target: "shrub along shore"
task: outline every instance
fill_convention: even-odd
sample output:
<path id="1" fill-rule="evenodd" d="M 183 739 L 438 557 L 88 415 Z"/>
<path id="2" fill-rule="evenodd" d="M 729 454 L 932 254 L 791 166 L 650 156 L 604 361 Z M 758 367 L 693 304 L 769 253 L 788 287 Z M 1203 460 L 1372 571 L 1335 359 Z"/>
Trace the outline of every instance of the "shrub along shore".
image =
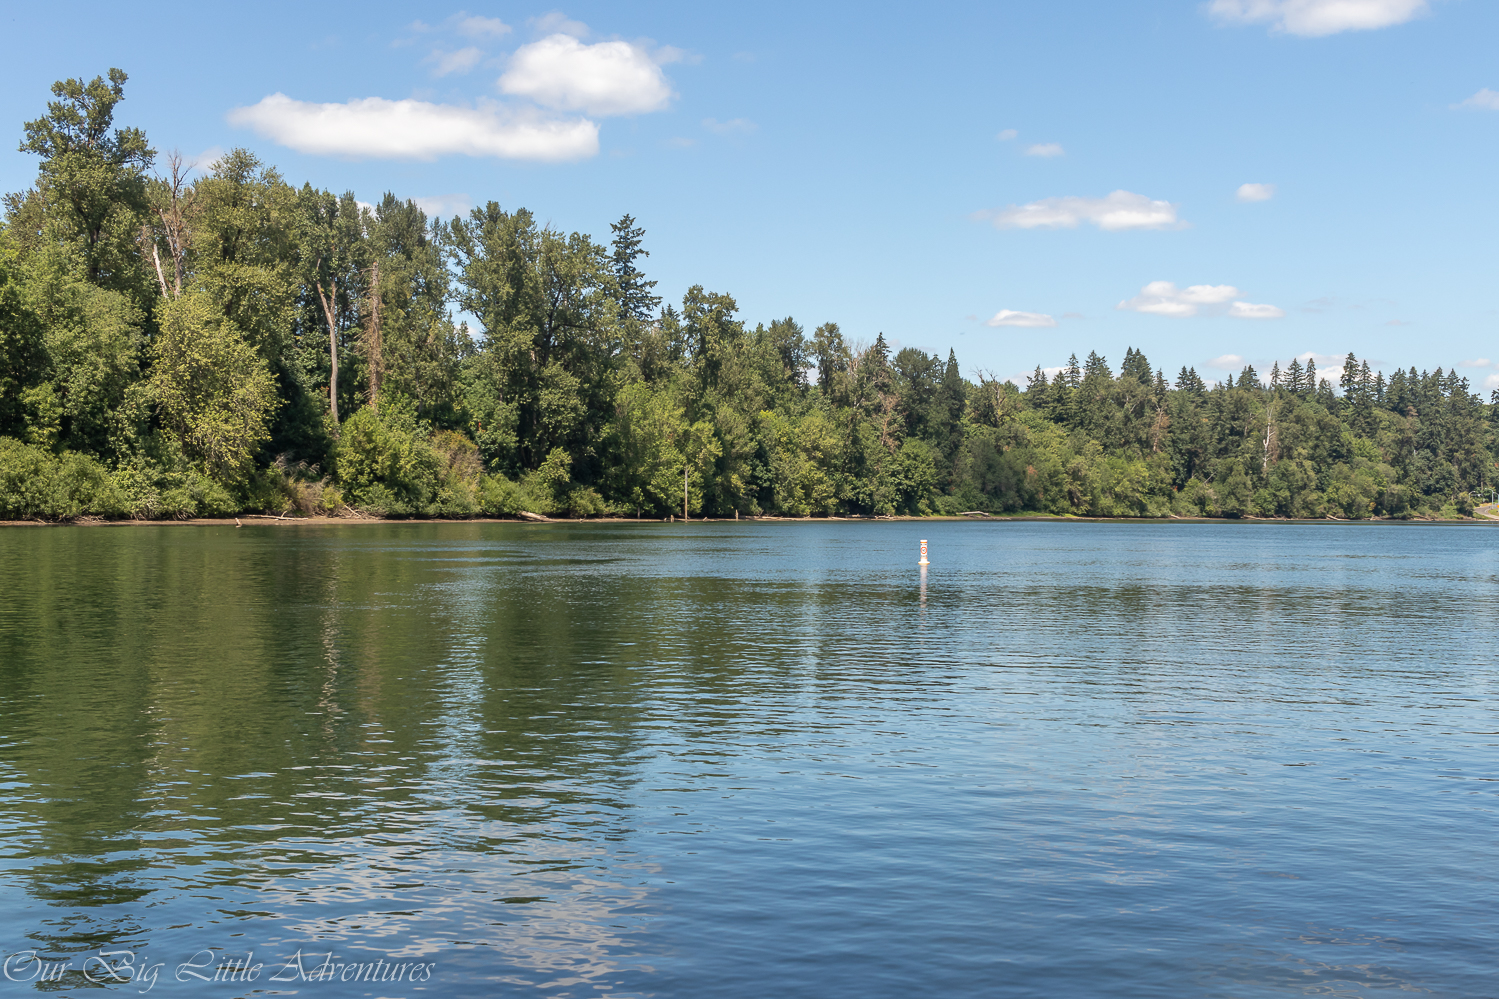
<path id="1" fill-rule="evenodd" d="M 1454 369 L 1374 371 L 1352 353 L 1324 373 L 1307 354 L 1261 372 L 1249 367 L 1210 386 L 1190 367 L 1170 379 L 1132 348 L 1116 370 L 1094 352 L 1049 374 L 1038 367 L 1023 387 L 984 374 L 964 378 L 957 358 L 848 340 L 835 322 L 808 331 L 791 317 L 750 325 L 730 295 L 692 286 L 678 304 L 664 304 L 643 271 L 645 231 L 628 214 L 611 225 L 608 243 L 539 225 L 529 211 L 489 203 L 463 216 L 437 220 L 391 193 L 373 205 L 287 181 L 247 151 L 233 150 L 199 172 L 153 150 L 141 130 L 114 124 L 127 76 L 113 69 L 107 78 L 58 82 L 44 115 L 24 125 L 22 149 L 39 157 L 36 184 L 7 198 L 0 230 L 0 520 L 182 520 L 236 515 L 461 518 L 518 516 L 656 518 L 691 517 L 932 516 L 972 512 L 1092 517 L 1468 518 L 1493 481 L 1499 391 L 1485 402 Z"/>

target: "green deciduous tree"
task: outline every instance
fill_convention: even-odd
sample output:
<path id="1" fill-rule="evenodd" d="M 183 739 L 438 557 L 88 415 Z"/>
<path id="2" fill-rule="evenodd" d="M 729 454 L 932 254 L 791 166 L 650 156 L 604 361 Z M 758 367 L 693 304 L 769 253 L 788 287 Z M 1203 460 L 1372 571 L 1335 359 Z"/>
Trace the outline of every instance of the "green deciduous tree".
<path id="1" fill-rule="evenodd" d="M 217 481 L 227 485 L 239 485 L 250 473 L 258 450 L 268 437 L 268 426 L 276 400 L 275 383 L 263 359 L 230 320 L 224 318 L 209 294 L 195 289 L 179 299 L 162 301 L 157 307 L 158 334 L 152 344 L 152 385 L 164 428 L 178 441 L 184 453 Z"/>

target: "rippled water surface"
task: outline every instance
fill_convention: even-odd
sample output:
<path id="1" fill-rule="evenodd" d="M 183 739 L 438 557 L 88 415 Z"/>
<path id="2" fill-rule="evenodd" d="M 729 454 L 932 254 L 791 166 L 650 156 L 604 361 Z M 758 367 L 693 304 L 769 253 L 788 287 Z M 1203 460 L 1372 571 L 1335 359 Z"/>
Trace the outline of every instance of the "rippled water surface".
<path id="1" fill-rule="evenodd" d="M 0 939 L 8 994 L 105 984 L 124 993 L 232 996 L 279 991 L 311 996 L 1047 997 L 1499 995 L 1499 532 L 1484 527 L 1002 523 L 747 523 L 17 528 L 0 532 Z M 254 953 L 256 980 L 202 981 L 203 976 Z M 394 965 L 428 968 L 417 981 L 390 979 Z M 923 577 L 914 562 L 925 536 L 934 562 Z"/>

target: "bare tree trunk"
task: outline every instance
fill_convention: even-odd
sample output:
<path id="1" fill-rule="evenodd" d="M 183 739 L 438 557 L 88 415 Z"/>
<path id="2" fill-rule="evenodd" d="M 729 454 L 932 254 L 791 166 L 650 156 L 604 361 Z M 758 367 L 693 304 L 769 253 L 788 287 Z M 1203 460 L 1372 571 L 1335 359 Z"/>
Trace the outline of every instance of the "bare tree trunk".
<path id="1" fill-rule="evenodd" d="M 1278 460 L 1278 436 L 1276 430 L 1274 418 L 1273 403 L 1267 407 L 1267 423 L 1264 441 L 1264 456 L 1262 462 L 1262 473 L 1268 471 L 1268 465 L 1272 462 Z"/>
<path id="2" fill-rule="evenodd" d="M 168 156 L 171 171 L 170 184 L 170 204 L 165 208 L 158 206 L 158 214 L 161 220 L 174 267 L 173 298 L 180 298 L 183 288 L 185 269 L 185 256 L 193 238 L 188 226 L 188 214 L 197 193 L 186 185 L 186 174 L 180 152 L 174 151 Z M 156 264 L 160 272 L 159 257 Z"/>
<path id="3" fill-rule="evenodd" d="M 180 152 L 174 151 L 168 157 L 171 173 L 167 188 L 168 201 L 164 204 L 158 203 L 154 206 L 161 225 L 160 237 L 165 241 L 172 259 L 174 279 L 170 287 L 165 279 L 156 232 L 143 225 L 141 238 L 151 243 L 153 261 L 163 298 L 180 298 L 183 291 L 186 267 L 186 254 L 192 242 L 191 215 L 197 192 L 187 184 L 187 171 L 184 167 Z"/>
<path id="4" fill-rule="evenodd" d="M 684 462 L 684 522 L 689 521 L 688 508 L 688 464 Z"/>
<path id="5" fill-rule="evenodd" d="M 337 400 L 338 360 L 337 327 L 333 307 L 337 292 L 335 279 L 330 279 L 329 286 L 331 292 L 325 292 L 321 280 L 315 282 L 330 333 L 330 346 L 331 366 L 329 396 L 330 400 L 330 410 L 334 423 L 336 437 L 339 418 Z"/>
<path id="6" fill-rule="evenodd" d="M 163 297 L 169 297 L 170 293 L 165 282 L 158 249 L 155 242 L 154 235 L 151 236 L 153 258 L 156 272 Z M 149 227 L 142 227 L 148 230 Z"/>
<path id="7" fill-rule="evenodd" d="M 380 387 L 383 363 L 382 320 L 382 298 L 380 290 L 380 275 L 379 262 L 375 261 L 370 267 L 371 281 L 369 324 L 366 331 L 366 355 L 368 367 L 368 389 L 369 403 L 378 413 L 378 396 Z"/>

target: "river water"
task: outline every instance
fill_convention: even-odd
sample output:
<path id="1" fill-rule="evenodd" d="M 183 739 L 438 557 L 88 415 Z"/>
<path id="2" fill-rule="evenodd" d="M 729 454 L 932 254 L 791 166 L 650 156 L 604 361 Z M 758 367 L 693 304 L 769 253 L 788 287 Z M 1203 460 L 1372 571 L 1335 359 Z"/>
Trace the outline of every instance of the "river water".
<path id="1" fill-rule="evenodd" d="M 0 532 L 0 932 L 5 994 L 90 988 L 172 995 L 672 997 L 1062 997 L 1499 995 L 1499 532 L 1474 525 L 747 523 L 21 528 Z M 932 567 L 917 569 L 920 539 L 930 540 Z"/>

